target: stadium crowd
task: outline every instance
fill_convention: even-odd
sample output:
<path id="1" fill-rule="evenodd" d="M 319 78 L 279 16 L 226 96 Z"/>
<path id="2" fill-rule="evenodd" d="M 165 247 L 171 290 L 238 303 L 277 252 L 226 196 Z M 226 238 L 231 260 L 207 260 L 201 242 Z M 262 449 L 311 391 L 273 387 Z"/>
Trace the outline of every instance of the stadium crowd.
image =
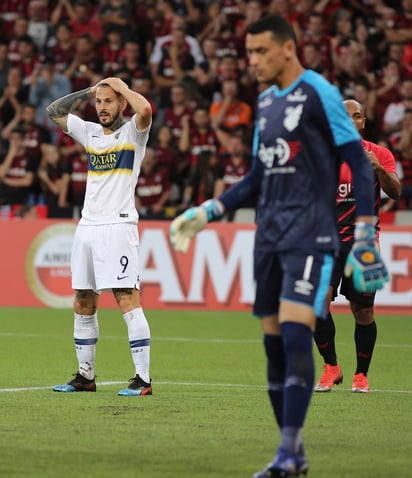
<path id="1" fill-rule="evenodd" d="M 249 69 L 244 47 L 245 34 L 248 25 L 267 13 L 280 13 L 292 23 L 298 40 L 300 58 L 304 66 L 319 72 L 337 86 L 345 99 L 352 98 L 364 105 L 367 117 L 365 139 L 388 146 L 396 157 L 402 184 L 400 200 L 383 202 L 383 210 L 412 209 L 412 0 L 113 0 L 3 0 L 0 6 L 0 217 L 33 217 L 33 211 L 44 217 L 79 217 L 84 197 L 87 172 L 87 155 L 81 146 L 50 123 L 45 107 L 62 95 L 94 85 L 103 77 L 119 76 L 134 90 L 145 96 L 152 103 L 154 123 L 136 190 L 136 205 L 142 218 L 155 219 L 171 218 L 188 207 L 217 196 L 247 173 L 250 166 L 254 105 L 259 89 Z M 94 106 L 90 101 L 74 112 L 86 120 L 97 121 Z"/>

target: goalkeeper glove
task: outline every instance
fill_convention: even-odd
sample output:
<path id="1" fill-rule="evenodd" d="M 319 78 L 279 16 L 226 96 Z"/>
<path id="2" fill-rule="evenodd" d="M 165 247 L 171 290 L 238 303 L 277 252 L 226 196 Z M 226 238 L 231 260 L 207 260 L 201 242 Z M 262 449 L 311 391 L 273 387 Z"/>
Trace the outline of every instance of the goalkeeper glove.
<path id="1" fill-rule="evenodd" d="M 389 275 L 383 262 L 380 256 L 375 238 L 375 228 L 373 224 L 363 223 L 358 223 L 355 228 L 355 240 L 351 250 L 347 258 L 344 271 L 345 276 L 349 277 L 351 275 L 356 289 L 360 292 L 374 293 L 375 291 L 384 287 L 385 282 L 389 282 Z"/>
<path id="2" fill-rule="evenodd" d="M 173 220 L 170 227 L 170 240 L 176 251 L 180 251 L 186 253 L 189 247 L 191 239 L 209 222 L 218 220 L 222 218 L 225 209 L 220 201 L 213 199 L 204 202 L 198 207 L 190 208 Z"/>

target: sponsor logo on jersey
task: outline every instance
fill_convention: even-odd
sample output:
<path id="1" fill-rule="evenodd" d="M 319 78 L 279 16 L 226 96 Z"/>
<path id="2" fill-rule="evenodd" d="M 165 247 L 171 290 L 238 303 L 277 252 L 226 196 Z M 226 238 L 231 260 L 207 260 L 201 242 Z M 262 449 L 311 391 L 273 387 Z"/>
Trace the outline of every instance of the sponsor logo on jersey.
<path id="1" fill-rule="evenodd" d="M 275 146 L 267 147 L 261 142 L 258 153 L 258 156 L 267 169 L 264 174 L 281 173 L 293 173 L 296 171 L 296 167 L 292 165 L 285 165 L 289 162 L 297 155 L 300 150 L 300 142 L 288 142 L 281 138 L 277 138 Z M 277 160 L 275 164 L 275 159 Z"/>

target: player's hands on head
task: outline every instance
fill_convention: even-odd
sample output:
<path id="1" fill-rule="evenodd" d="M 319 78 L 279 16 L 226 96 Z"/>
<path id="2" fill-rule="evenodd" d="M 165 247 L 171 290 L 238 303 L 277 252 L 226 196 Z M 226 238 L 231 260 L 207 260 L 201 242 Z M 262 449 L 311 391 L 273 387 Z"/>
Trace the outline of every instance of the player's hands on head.
<path id="1" fill-rule="evenodd" d="M 170 241 L 176 251 L 182 252 L 186 253 L 189 247 L 191 239 L 200 231 L 203 229 L 208 222 L 219 220 L 223 216 L 224 208 L 221 202 L 213 199 L 204 202 L 198 207 L 190 208 L 173 220 L 170 227 Z"/>
<path id="2" fill-rule="evenodd" d="M 383 288 L 385 284 L 390 278 L 386 268 L 380 256 L 375 238 L 375 228 L 373 224 L 362 223 L 358 223 L 355 228 L 355 240 L 351 250 L 347 258 L 344 271 L 346 277 L 352 276 L 353 282 L 356 289 L 360 292 L 372 293 L 379 289 Z"/>

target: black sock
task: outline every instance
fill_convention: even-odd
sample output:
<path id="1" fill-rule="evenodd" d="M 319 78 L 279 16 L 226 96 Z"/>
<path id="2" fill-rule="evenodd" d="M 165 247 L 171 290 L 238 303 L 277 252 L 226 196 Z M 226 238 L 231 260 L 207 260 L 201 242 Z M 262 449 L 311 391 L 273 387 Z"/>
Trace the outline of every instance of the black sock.
<path id="1" fill-rule="evenodd" d="M 337 357 L 335 345 L 335 325 L 330 311 L 325 319 L 317 319 L 316 324 L 314 335 L 314 339 L 320 354 L 322 356 L 325 363 L 331 365 L 337 365 Z"/>
<path id="2" fill-rule="evenodd" d="M 367 325 L 361 325 L 356 323 L 354 335 L 356 350 L 357 365 L 356 374 L 363 373 L 366 377 L 368 372 L 377 336 L 377 329 L 376 322 L 374 321 Z"/>

